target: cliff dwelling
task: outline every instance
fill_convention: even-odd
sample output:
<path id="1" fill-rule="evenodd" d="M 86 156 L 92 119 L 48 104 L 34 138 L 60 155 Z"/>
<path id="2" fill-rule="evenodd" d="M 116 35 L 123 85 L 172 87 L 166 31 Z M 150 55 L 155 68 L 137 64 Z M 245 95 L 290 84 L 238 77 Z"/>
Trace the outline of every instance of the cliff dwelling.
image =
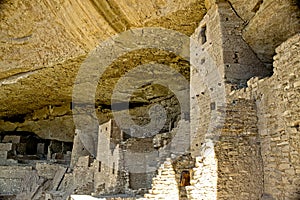
<path id="1" fill-rule="evenodd" d="M 147 1 L 119 0 L 60 0 L 52 1 L 42 0 L 35 2 L 28 0 L 0 0 L 0 200 L 77 200 L 81 199 L 134 200 L 219 200 L 223 199 L 250 200 L 300 200 L 300 4 L 298 0 L 156 0 Z"/>

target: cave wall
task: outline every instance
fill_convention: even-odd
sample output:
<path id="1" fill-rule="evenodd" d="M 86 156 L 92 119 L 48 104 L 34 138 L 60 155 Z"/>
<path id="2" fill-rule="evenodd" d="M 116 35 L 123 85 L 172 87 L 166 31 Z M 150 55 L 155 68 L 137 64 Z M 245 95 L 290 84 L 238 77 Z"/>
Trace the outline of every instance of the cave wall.
<path id="1" fill-rule="evenodd" d="M 299 3 L 295 0 L 279 0 L 269 1 L 265 0 L 261 2 L 260 0 L 261 4 L 255 15 L 250 19 L 248 24 L 245 27 L 243 31 L 243 37 L 245 40 L 254 51 L 260 59 L 263 62 L 269 65 L 272 65 L 273 57 L 275 54 L 275 48 L 290 37 L 295 34 L 300 32 L 300 24 L 299 20 L 300 14 Z"/>
<path id="2" fill-rule="evenodd" d="M 78 71 L 82 63 L 90 52 L 100 43 L 118 33 L 137 27 L 163 27 L 179 31 L 190 36 L 206 11 L 203 0 L 175 1 L 163 0 L 147 2 L 129 1 L 106 1 L 90 0 L 85 2 L 64 0 L 54 2 L 42 1 L 36 4 L 28 0 L 3 0 L 0 4 L 1 11 L 0 16 L 0 65 L 0 98 L 0 117 L 7 116 L 26 114 L 50 105 L 62 105 L 72 101 L 72 89 Z M 111 99 L 100 99 L 108 103 Z M 147 58 L 153 56 L 145 54 Z"/>
<path id="3" fill-rule="evenodd" d="M 299 3 L 297 0 L 276 0 L 272 1 L 264 0 L 229 0 L 228 2 L 238 18 L 240 18 L 243 38 L 252 49 L 258 57 L 267 67 L 272 68 L 273 57 L 275 54 L 275 48 L 287 39 L 300 31 L 300 25 L 299 18 L 300 14 Z M 215 3 L 222 2 L 226 2 L 223 0 L 205 0 L 206 9 L 210 9 Z"/>

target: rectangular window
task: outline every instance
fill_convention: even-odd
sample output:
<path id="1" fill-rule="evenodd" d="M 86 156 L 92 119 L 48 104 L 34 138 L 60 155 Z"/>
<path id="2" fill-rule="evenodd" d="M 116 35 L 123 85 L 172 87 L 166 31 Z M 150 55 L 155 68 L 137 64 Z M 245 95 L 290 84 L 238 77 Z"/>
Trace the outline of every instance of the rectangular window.
<path id="1" fill-rule="evenodd" d="M 206 34 L 206 26 L 205 24 L 202 28 L 201 26 L 200 34 L 201 40 L 201 44 L 202 44 L 206 43 L 207 39 Z"/>
<path id="2" fill-rule="evenodd" d="M 112 174 L 115 174 L 115 163 L 113 161 Z"/>
<path id="3" fill-rule="evenodd" d="M 101 172 L 101 161 L 99 161 L 98 170 L 98 172 Z"/>

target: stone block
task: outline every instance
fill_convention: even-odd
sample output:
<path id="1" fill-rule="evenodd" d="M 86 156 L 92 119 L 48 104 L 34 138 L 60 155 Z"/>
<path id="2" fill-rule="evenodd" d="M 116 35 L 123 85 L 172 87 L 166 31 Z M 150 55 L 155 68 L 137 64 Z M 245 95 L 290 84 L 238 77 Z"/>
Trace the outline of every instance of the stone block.
<path id="1" fill-rule="evenodd" d="M 88 168 L 90 164 L 90 157 L 88 156 L 81 156 L 83 157 L 79 157 L 77 162 L 76 165 L 76 166 L 81 167 Z"/>
<path id="2" fill-rule="evenodd" d="M 0 143 L 0 151 L 8 151 L 12 150 L 12 143 Z"/>
<path id="3" fill-rule="evenodd" d="M 17 194 L 21 192 L 21 189 L 23 184 L 23 180 L 21 179 L 14 179 L 0 178 L 0 194 Z"/>
<path id="4" fill-rule="evenodd" d="M 37 163 L 36 166 L 37 172 L 39 176 L 44 177 L 48 179 L 53 179 L 57 170 L 58 170 L 59 166 L 59 165 L 54 164 L 42 163 Z"/>
<path id="5" fill-rule="evenodd" d="M 62 180 L 67 170 L 67 168 L 60 166 L 59 166 L 54 176 L 52 184 L 53 188 L 53 190 L 58 190 L 61 182 L 62 182 Z"/>
<path id="6" fill-rule="evenodd" d="M 300 87 L 300 81 L 298 81 L 293 84 L 293 85 L 295 88 Z"/>
<path id="7" fill-rule="evenodd" d="M 286 170 L 291 168 L 290 165 L 291 164 L 285 163 L 281 164 L 278 166 L 279 171 L 280 170 Z"/>
<path id="8" fill-rule="evenodd" d="M 7 151 L 0 151 L 0 161 L 1 159 L 6 160 L 7 158 Z"/>
<path id="9" fill-rule="evenodd" d="M 38 143 L 37 146 L 37 154 L 45 154 L 45 144 L 43 143 Z"/>
<path id="10" fill-rule="evenodd" d="M 32 171 L 32 167 L 30 166 L 0 166 L 0 178 L 11 179 L 18 179 L 23 177 L 31 173 Z"/>
<path id="11" fill-rule="evenodd" d="M 7 135 L 3 138 L 2 142 L 5 143 L 12 143 L 17 144 L 15 143 L 20 143 L 21 139 L 21 136 L 11 135 Z"/>

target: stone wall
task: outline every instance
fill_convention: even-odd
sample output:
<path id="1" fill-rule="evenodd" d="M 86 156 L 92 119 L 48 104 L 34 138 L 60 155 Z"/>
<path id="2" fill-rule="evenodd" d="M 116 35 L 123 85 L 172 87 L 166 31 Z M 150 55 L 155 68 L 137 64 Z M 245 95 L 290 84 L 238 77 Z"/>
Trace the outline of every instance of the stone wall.
<path id="1" fill-rule="evenodd" d="M 261 154 L 260 143 L 257 126 L 257 112 L 256 103 L 253 99 L 239 98 L 231 95 L 232 91 L 246 86 L 247 80 L 254 76 L 264 77 L 270 74 L 268 70 L 242 38 L 243 22 L 228 2 L 219 1 L 219 3 L 213 4 L 207 14 L 201 22 L 195 34 L 207 54 L 201 54 L 199 59 L 203 60 L 202 64 L 203 68 L 191 72 L 191 87 L 196 87 L 196 95 L 191 97 L 195 104 L 191 105 L 195 107 L 198 106 L 202 112 L 198 116 L 192 115 L 191 126 L 194 126 L 195 121 L 200 121 L 199 125 L 190 129 L 197 130 L 196 135 L 192 134 L 192 141 L 191 145 L 192 155 L 202 162 L 200 170 L 199 164 L 194 170 L 194 176 L 192 176 L 192 186 L 187 187 L 190 198 L 199 199 L 228 199 L 233 197 L 237 199 L 259 199 L 263 193 L 263 166 Z M 210 146 L 211 155 L 206 151 L 202 150 Z M 209 70 L 215 66 L 215 71 L 209 72 Z M 224 86 L 223 92 L 218 86 Z M 217 121 L 217 119 L 222 117 L 223 121 Z M 215 73 L 217 68 L 220 74 Z M 203 28 L 205 37 L 203 41 Z M 219 76 L 219 80 L 214 78 Z"/>
<path id="2" fill-rule="evenodd" d="M 126 142 L 124 149 L 124 166 L 126 170 L 129 174 L 129 188 L 134 190 L 143 189 L 141 188 L 147 189 L 151 188 L 151 183 L 155 173 L 158 163 L 159 157 L 157 150 L 153 148 L 153 143 L 152 138 L 129 138 Z"/>
<path id="3" fill-rule="evenodd" d="M 103 193 L 116 192 L 124 192 L 125 186 L 121 177 L 121 172 L 124 168 L 123 156 L 123 152 L 120 146 L 123 139 L 122 131 L 118 128 L 113 120 L 111 120 L 99 126 L 98 140 L 97 151 L 97 157 L 96 157 L 98 168 L 95 172 L 95 186 L 99 192 Z M 103 191 L 100 190 L 103 189 Z"/>
<path id="4" fill-rule="evenodd" d="M 160 167 L 158 170 L 158 174 L 154 179 L 153 177 L 152 188 L 147 195 L 146 193 L 143 199 L 153 199 L 151 200 L 160 199 L 166 199 L 179 200 L 179 194 L 178 185 L 176 181 L 175 174 L 172 164 L 172 162 L 170 158 L 168 158 Z"/>
<path id="5" fill-rule="evenodd" d="M 215 155 L 214 146 L 212 140 L 207 140 L 201 147 L 201 156 L 196 157 L 195 166 L 192 171 L 191 180 L 191 185 L 186 187 L 188 199 L 194 200 L 205 199 L 209 200 L 213 200 L 217 199 L 217 190 L 218 168 L 218 162 Z"/>
<path id="6" fill-rule="evenodd" d="M 262 139 L 263 155 L 265 166 L 265 191 L 274 195 L 275 198 L 282 199 L 300 199 L 299 191 L 300 181 L 299 177 L 300 173 L 300 142 L 300 131 L 299 127 L 300 111 L 299 105 L 300 99 L 300 84 L 299 80 L 300 68 L 299 58 L 300 52 L 300 35 L 298 34 L 293 37 L 276 49 L 277 54 L 274 61 L 275 75 L 265 85 L 274 90 L 271 93 L 267 88 L 261 91 L 266 97 L 262 99 L 259 120 L 260 135 Z M 268 128 L 264 129 L 266 123 Z"/>
<path id="7" fill-rule="evenodd" d="M 257 84 L 258 100 L 258 126 L 261 139 L 262 149 L 262 155 L 264 163 L 264 187 L 266 195 L 269 195 L 276 199 L 300 199 L 299 189 L 300 181 L 299 177 L 300 173 L 300 131 L 299 127 L 300 123 L 300 109 L 299 105 L 300 99 L 300 83 L 299 79 L 300 69 L 299 57 L 300 53 L 300 35 L 298 34 L 285 42 L 276 49 L 277 54 L 274 58 L 274 75 L 270 78 Z"/>
<path id="8" fill-rule="evenodd" d="M 226 112 L 226 119 L 220 136 L 215 145 L 215 152 L 218 163 L 218 183 L 217 187 L 218 191 L 218 199 L 229 199 L 233 197 L 237 199 L 258 199 L 261 197 L 263 189 L 263 165 L 261 155 L 260 142 L 256 125 L 257 123 L 257 115 L 255 103 L 253 100 L 239 99 L 232 99 L 232 101 L 227 103 Z"/>
<path id="9" fill-rule="evenodd" d="M 160 93 L 157 91 L 161 90 L 161 93 L 165 93 L 165 95 L 160 97 L 156 94 L 158 97 L 155 98 L 150 101 L 150 105 L 143 106 L 137 107 L 129 111 L 132 116 L 132 119 L 137 125 L 144 126 L 150 123 L 151 117 L 150 119 L 149 112 L 150 108 L 155 104 L 159 104 L 160 105 L 165 109 L 167 117 L 166 121 L 162 129 L 161 128 L 161 133 L 169 131 L 173 128 L 177 126 L 177 124 L 180 119 L 180 105 L 178 100 L 174 94 L 170 91 L 166 91 L 168 89 L 161 86 L 156 86 L 149 87 L 145 89 L 144 94 L 145 95 L 150 99 L 152 98 L 153 93 Z"/>
<path id="10" fill-rule="evenodd" d="M 200 23 L 192 37 L 194 41 L 200 43 L 203 51 L 196 52 L 196 59 L 200 60 L 200 66 L 191 67 L 191 102 L 192 106 L 191 113 L 191 131 L 192 138 L 191 149 L 193 154 L 197 156 L 197 149 L 199 149 L 204 138 L 214 136 L 218 130 L 218 127 L 224 118 L 224 110 L 226 103 L 227 94 L 233 90 L 238 88 L 245 87 L 247 80 L 254 76 L 265 77 L 271 73 L 258 58 L 242 37 L 243 22 L 236 14 L 228 2 L 220 2 L 217 4 L 213 4 L 208 12 Z"/>
<path id="11" fill-rule="evenodd" d="M 3 194 L 17 194 L 21 192 L 24 186 L 24 185 L 26 178 L 32 176 L 34 172 L 32 167 L 30 166 L 0 166 L 0 193 Z"/>
<path id="12" fill-rule="evenodd" d="M 248 88 L 232 92 L 232 96 L 240 98 L 252 99 L 256 100 L 258 121 L 257 125 L 261 146 L 261 153 L 263 161 L 264 183 L 264 190 L 263 199 L 299 199 L 299 172 L 299 97 L 300 91 L 299 75 L 300 67 L 298 59 L 300 50 L 299 47 L 300 35 L 296 34 L 278 47 L 276 50 L 277 55 L 274 58 L 274 73 L 272 77 L 262 79 L 254 78 L 248 81 Z"/>

